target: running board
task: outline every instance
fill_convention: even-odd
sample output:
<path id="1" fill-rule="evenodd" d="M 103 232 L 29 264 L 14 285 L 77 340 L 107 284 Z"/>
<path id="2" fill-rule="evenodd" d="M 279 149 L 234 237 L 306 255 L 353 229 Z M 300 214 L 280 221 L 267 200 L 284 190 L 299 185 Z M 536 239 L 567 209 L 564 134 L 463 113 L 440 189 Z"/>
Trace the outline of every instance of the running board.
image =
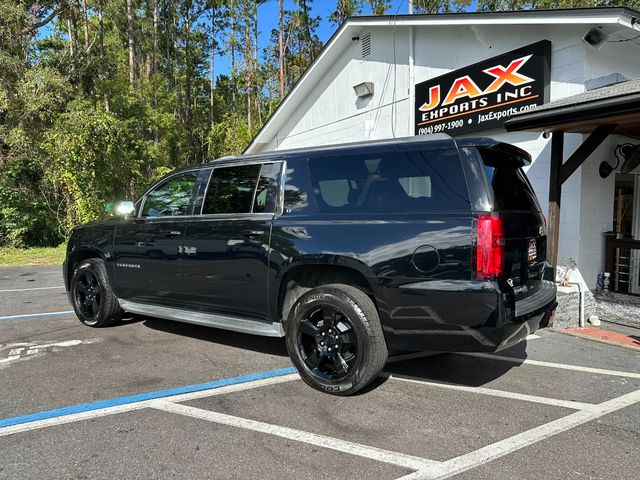
<path id="1" fill-rule="evenodd" d="M 269 323 L 245 318 L 219 314 L 208 313 L 134 302 L 127 300 L 118 299 L 120 305 L 125 311 L 136 314 L 148 315 L 154 317 L 205 326 L 245 333 L 263 336 L 274 337 L 284 337 L 285 335 L 281 323 Z"/>

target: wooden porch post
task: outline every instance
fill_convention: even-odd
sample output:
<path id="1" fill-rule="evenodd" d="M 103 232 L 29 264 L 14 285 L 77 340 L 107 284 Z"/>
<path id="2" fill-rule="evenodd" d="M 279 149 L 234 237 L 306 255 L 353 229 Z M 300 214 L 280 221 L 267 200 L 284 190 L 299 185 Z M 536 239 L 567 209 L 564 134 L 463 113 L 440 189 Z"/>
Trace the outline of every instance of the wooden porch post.
<path id="1" fill-rule="evenodd" d="M 554 278 L 557 266 L 558 254 L 559 231 L 561 196 L 561 188 L 562 184 L 560 174 L 563 163 L 564 131 L 559 131 L 552 134 L 550 165 L 549 204 L 548 221 L 547 242 L 547 259 L 552 266 Z"/>

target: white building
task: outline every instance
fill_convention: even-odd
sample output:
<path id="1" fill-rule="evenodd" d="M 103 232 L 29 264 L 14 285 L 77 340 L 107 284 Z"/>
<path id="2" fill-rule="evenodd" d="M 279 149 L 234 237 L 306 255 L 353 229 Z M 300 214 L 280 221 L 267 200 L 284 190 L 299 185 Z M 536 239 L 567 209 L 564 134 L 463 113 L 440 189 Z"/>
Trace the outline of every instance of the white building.
<path id="1" fill-rule="evenodd" d="M 248 147 L 247 153 L 415 135 L 418 114 L 415 96 L 424 97 L 427 92 L 421 83 L 448 73 L 468 66 L 544 40 L 550 41 L 550 76 L 546 98 L 540 97 L 539 102 L 555 100 L 640 76 L 640 12 L 624 8 L 544 11 L 369 17 L 349 18 L 333 35 L 324 49 Z M 563 188 L 560 223 L 559 258 L 575 259 L 588 286 L 595 289 L 597 273 L 604 269 L 604 232 L 612 230 L 614 222 L 614 199 L 621 189 L 615 184 L 625 185 L 625 200 L 631 207 L 636 238 L 640 238 L 640 182 L 635 178 L 635 193 L 629 201 L 628 188 L 634 177 L 613 174 L 604 179 L 599 176 L 599 165 L 604 159 L 615 167 L 614 147 L 625 142 L 640 143 L 639 140 L 614 135 L 608 138 L 569 179 Z M 548 200 L 550 140 L 540 133 L 509 133 L 499 125 L 489 130 L 476 130 L 471 136 L 488 136 L 518 145 L 529 152 L 534 160 L 527 173 L 546 213 Z M 565 139 L 565 155 L 569 155 L 583 140 L 582 134 L 566 134 Z M 374 95 L 357 97 L 353 87 L 367 82 Z"/>

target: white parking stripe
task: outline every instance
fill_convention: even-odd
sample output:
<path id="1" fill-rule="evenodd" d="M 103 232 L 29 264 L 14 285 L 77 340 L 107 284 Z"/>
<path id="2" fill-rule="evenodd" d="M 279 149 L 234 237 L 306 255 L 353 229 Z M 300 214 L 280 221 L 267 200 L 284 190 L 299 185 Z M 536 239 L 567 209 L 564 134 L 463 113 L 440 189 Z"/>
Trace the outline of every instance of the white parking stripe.
<path id="1" fill-rule="evenodd" d="M 4 289 L 0 290 L 0 293 L 9 292 L 16 292 L 31 291 L 38 290 L 59 289 L 64 289 L 64 285 L 57 285 L 59 286 L 38 287 L 27 288 L 11 289 Z"/>
<path id="2" fill-rule="evenodd" d="M 102 417 L 114 414 L 123 413 L 142 409 L 152 407 L 152 402 L 157 400 L 146 400 L 144 401 L 99 409 L 41 420 L 0 428 L 0 437 L 6 436 L 38 429 Z M 213 389 L 166 397 L 167 400 L 174 401 L 185 401 L 197 398 L 216 396 L 295 380 L 301 378 L 296 374 L 282 376 L 263 379 L 250 382 L 240 383 Z"/>
<path id="3" fill-rule="evenodd" d="M 520 359 L 511 357 L 482 353 L 457 353 L 460 355 L 470 356 L 508 362 L 518 364 L 522 364 L 546 367 L 598 374 L 602 375 L 617 376 L 631 378 L 640 378 L 640 373 L 618 371 L 581 366 L 541 361 L 529 359 Z"/>
<path id="4" fill-rule="evenodd" d="M 48 312 L 41 313 L 25 314 L 4 316 L 0 316 L 0 320 L 11 320 L 25 318 L 33 318 L 53 316 L 62 316 L 72 314 L 74 313 L 73 309 L 68 311 Z"/>
<path id="5" fill-rule="evenodd" d="M 480 387 L 474 387 L 434 382 L 427 381 L 419 378 L 403 375 L 389 374 L 388 377 L 396 380 L 440 388 L 465 392 L 474 393 L 523 401 L 538 403 L 577 410 L 592 410 L 598 408 L 596 404 L 556 399 L 532 395 L 511 392 Z"/>
<path id="6" fill-rule="evenodd" d="M 433 466 L 423 471 L 407 475 L 401 480 L 436 480 L 448 478 L 477 467 L 516 451 L 578 426 L 634 404 L 640 402 L 640 389 L 597 405 L 594 409 L 579 411 L 479 449 Z"/>
<path id="7" fill-rule="evenodd" d="M 415 470 L 421 470 L 438 466 L 440 462 L 391 451 L 381 449 L 308 432 L 240 417 L 233 416 L 180 404 L 159 400 L 153 403 L 153 408 L 216 423 L 245 429 L 266 434 L 273 435 L 308 444 L 366 458 Z"/>

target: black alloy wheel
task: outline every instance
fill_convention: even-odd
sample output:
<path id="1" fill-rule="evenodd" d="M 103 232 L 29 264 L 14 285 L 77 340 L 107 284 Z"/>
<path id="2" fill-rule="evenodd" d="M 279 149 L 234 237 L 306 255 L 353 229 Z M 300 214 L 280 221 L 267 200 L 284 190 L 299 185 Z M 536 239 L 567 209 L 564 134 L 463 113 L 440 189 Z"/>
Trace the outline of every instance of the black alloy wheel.
<path id="1" fill-rule="evenodd" d="M 120 320 L 122 313 L 119 302 L 111 288 L 105 265 L 101 259 L 95 258 L 91 258 L 81 261 L 75 266 L 70 284 L 70 298 L 75 312 L 80 321 L 90 327 L 102 327 L 110 325 Z"/>
<path id="2" fill-rule="evenodd" d="M 378 313 L 373 301 L 365 292 L 351 285 L 337 284 L 328 284 L 311 289 L 299 297 L 291 309 L 285 322 L 286 342 L 290 357 L 302 379 L 313 388 L 331 394 L 344 396 L 355 393 L 371 383 L 379 374 L 386 361 L 388 353 Z"/>
<path id="3" fill-rule="evenodd" d="M 100 313 L 101 297 L 101 289 L 97 279 L 93 272 L 85 270 L 80 278 L 77 279 L 75 286 L 75 298 L 76 306 L 89 322 Z"/>
<path id="4" fill-rule="evenodd" d="M 331 305 L 325 305 L 313 311 L 301 323 L 298 336 L 298 344 L 304 363 L 313 373 L 328 380 L 340 380 L 346 377 L 353 369 L 356 363 L 359 350 L 357 333 L 348 317 L 341 311 Z"/>

